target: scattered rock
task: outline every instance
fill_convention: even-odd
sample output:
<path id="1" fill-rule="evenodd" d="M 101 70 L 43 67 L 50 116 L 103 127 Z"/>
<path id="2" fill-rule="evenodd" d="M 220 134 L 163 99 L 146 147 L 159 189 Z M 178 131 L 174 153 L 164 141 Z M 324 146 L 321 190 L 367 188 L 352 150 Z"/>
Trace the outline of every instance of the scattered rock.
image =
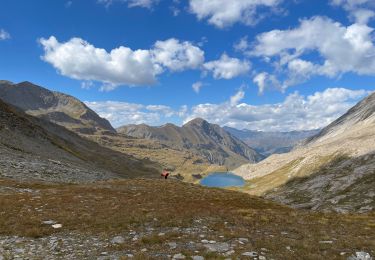
<path id="1" fill-rule="evenodd" d="M 157 235 L 160 236 L 164 236 L 166 234 L 161 232 Z"/>
<path id="2" fill-rule="evenodd" d="M 52 225 L 53 228 L 56 229 L 62 228 L 62 224 L 56 224 Z"/>
<path id="3" fill-rule="evenodd" d="M 236 252 L 233 250 L 231 250 L 226 252 L 223 254 L 226 258 L 227 257 L 232 255 Z"/>
<path id="4" fill-rule="evenodd" d="M 258 255 L 258 253 L 253 251 L 251 252 L 246 252 L 242 253 L 242 256 L 257 257 Z"/>
<path id="5" fill-rule="evenodd" d="M 177 247 L 177 243 L 175 242 L 169 242 L 168 245 L 170 248 L 171 249 L 176 249 Z"/>
<path id="6" fill-rule="evenodd" d="M 179 253 L 180 254 L 175 254 L 173 257 L 173 259 L 185 259 L 186 258 L 183 254 Z"/>
<path id="7" fill-rule="evenodd" d="M 216 243 L 214 244 L 207 244 L 203 245 L 209 250 L 207 251 L 214 252 L 219 252 L 221 253 L 226 252 L 231 249 L 230 248 L 230 247 L 228 243 Z"/>
<path id="8" fill-rule="evenodd" d="M 52 225 L 56 224 L 56 221 L 50 220 L 45 220 L 47 221 L 43 221 L 42 224 L 48 225 Z"/>
<path id="9" fill-rule="evenodd" d="M 257 258 L 260 260 L 266 260 L 266 257 L 261 255 Z"/>
<path id="10" fill-rule="evenodd" d="M 334 241 L 330 241 L 326 240 L 328 241 L 319 241 L 320 244 L 332 244 L 333 242 Z"/>
<path id="11" fill-rule="evenodd" d="M 141 249 L 141 252 L 145 252 L 149 251 L 145 248 Z"/>
<path id="12" fill-rule="evenodd" d="M 348 258 L 348 260 L 373 260 L 373 259 L 370 255 L 370 254 L 366 252 L 360 251 L 361 252 L 356 252 L 356 255 L 353 255 Z"/>
<path id="13" fill-rule="evenodd" d="M 113 244 L 123 244 L 125 241 L 124 237 L 120 236 L 117 236 L 115 237 L 111 240 L 112 245 Z"/>

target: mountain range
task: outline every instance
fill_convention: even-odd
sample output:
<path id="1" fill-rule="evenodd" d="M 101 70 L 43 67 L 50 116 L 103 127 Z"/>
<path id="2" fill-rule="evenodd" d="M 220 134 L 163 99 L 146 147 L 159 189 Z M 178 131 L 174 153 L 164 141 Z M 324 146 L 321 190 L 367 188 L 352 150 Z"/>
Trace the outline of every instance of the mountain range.
<path id="1" fill-rule="evenodd" d="M 121 127 L 117 129 L 118 132 L 132 137 L 144 139 L 156 140 L 169 147 L 179 150 L 186 149 L 207 159 L 210 163 L 215 164 L 224 165 L 231 168 L 237 165 L 243 164 L 245 162 L 255 162 L 260 161 L 263 157 L 244 143 L 226 131 L 218 125 L 211 124 L 201 118 L 197 118 L 179 127 L 172 124 L 167 124 L 160 127 L 152 127 L 144 124 L 140 125 L 130 125 Z"/>
<path id="2" fill-rule="evenodd" d="M 308 139 L 299 147 L 288 153 L 277 155 L 272 155 L 260 163 L 244 165 L 233 171 L 243 177 L 249 182 L 245 189 L 248 193 L 260 195 L 299 208 L 305 208 L 317 210 L 333 210 L 341 212 L 355 211 L 364 212 L 369 211 L 375 208 L 375 124 L 375 93 L 372 93 L 342 116 L 323 129 L 316 135 Z"/>
<path id="3" fill-rule="evenodd" d="M 138 177 L 156 177 L 164 167 L 170 169 L 175 177 L 191 182 L 195 182 L 204 175 L 214 171 L 223 171 L 234 168 L 233 172 L 245 178 L 247 183 L 241 190 L 299 208 L 306 208 L 316 210 L 333 210 L 343 212 L 353 211 L 366 212 L 374 209 L 375 185 L 375 154 L 374 149 L 375 131 L 375 93 L 370 95 L 328 126 L 319 131 L 280 133 L 254 132 L 221 127 L 199 118 L 193 120 L 180 127 L 170 124 L 158 127 L 144 125 L 129 125 L 114 129 L 107 120 L 102 118 L 76 98 L 60 93 L 51 91 L 28 82 L 16 84 L 6 81 L 0 81 L 0 134 L 0 174 L 5 177 L 67 182 L 95 181 L 104 179 Z M 259 152 L 266 154 L 289 151 L 288 153 L 274 154 L 265 159 Z M 242 140 L 252 143 L 258 152 L 251 148 Z"/>
<path id="4" fill-rule="evenodd" d="M 257 131 L 245 129 L 240 130 L 225 126 L 222 128 L 244 142 L 255 150 L 259 153 L 267 157 L 272 154 L 276 154 L 285 153 L 290 151 L 301 142 L 308 138 L 313 136 L 320 132 L 317 130 L 296 131 L 284 132 L 273 132 Z"/>
<path id="5" fill-rule="evenodd" d="M 74 97 L 58 92 L 52 91 L 29 82 L 14 83 L 3 80 L 0 84 L 0 96 L 2 100 L 11 106 L 17 107 L 28 115 L 39 119 L 41 126 L 47 122 L 61 126 L 65 129 L 78 134 L 82 140 L 93 141 L 100 147 L 105 147 L 131 157 L 139 161 L 153 161 L 154 165 L 158 165 L 159 170 L 166 167 L 172 170 L 178 175 L 185 175 L 185 178 L 191 178 L 191 174 L 199 174 L 216 170 L 226 170 L 226 168 L 234 168 L 245 163 L 258 161 L 264 158 L 241 141 L 224 131 L 220 126 L 211 124 L 201 119 L 194 120 L 181 127 L 168 124 L 162 127 L 151 127 L 144 125 L 122 127 L 116 131 L 107 120 L 99 116 L 82 102 Z"/>

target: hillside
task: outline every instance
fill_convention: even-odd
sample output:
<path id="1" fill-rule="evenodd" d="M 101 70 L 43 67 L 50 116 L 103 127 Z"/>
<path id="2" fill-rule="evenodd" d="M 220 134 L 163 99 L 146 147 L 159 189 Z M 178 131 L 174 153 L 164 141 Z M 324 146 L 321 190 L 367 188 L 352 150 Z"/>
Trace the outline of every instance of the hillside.
<path id="1" fill-rule="evenodd" d="M 131 156 L 120 153 L 103 147 L 93 142 L 83 138 L 65 128 L 41 119 L 26 114 L 18 109 L 11 106 L 5 103 L 0 100 L 0 149 L 1 153 L 0 162 L 0 176 L 28 180 L 34 179 L 51 181 L 66 182 L 88 182 L 103 179 L 125 177 L 157 176 L 155 170 L 158 166 L 146 160 L 142 161 L 138 160 Z"/>
<path id="2" fill-rule="evenodd" d="M 375 252 L 375 218 L 374 214 L 364 215 L 326 214 L 297 210 L 242 193 L 218 189 L 207 188 L 173 180 L 157 180 L 141 179 L 98 182 L 93 184 L 63 185 L 0 180 L 0 202 L 2 213 L 0 217 L 0 254 L 7 259 L 19 258 L 24 259 L 32 258 L 91 259 L 129 259 L 249 259 L 261 256 L 266 259 L 345 259 L 359 251 L 363 251 L 373 256 Z"/>
<path id="3" fill-rule="evenodd" d="M 8 81 L 0 81 L 0 98 L 7 103 L 20 108 L 28 114 L 42 118 L 65 127 L 76 132 L 86 134 L 92 134 L 97 132 L 106 133 L 115 133 L 115 131 L 107 120 L 100 117 L 82 102 L 71 96 L 58 92 L 51 91 L 42 87 L 29 82 L 23 82 L 16 84 L 14 84 Z"/>
<path id="4" fill-rule="evenodd" d="M 289 152 L 297 145 L 304 140 L 308 138 L 317 134 L 319 130 L 300 131 L 280 132 L 274 132 L 254 131 L 245 129 L 241 130 L 225 126 L 224 129 L 225 130 L 244 142 L 255 150 L 259 153 L 263 155 L 268 157 L 272 154 L 277 154 Z"/>
<path id="5" fill-rule="evenodd" d="M 235 173 L 242 176 L 249 182 L 244 190 L 248 193 L 262 195 L 277 201 L 297 207 L 319 210 L 333 210 L 342 212 L 353 211 L 367 212 L 375 208 L 375 159 L 374 155 L 375 151 L 375 93 L 373 93 L 351 109 L 344 115 L 332 123 L 315 136 L 309 139 L 304 146 L 298 148 L 287 154 L 274 155 L 255 165 L 245 165 L 236 169 Z"/>
<path id="6" fill-rule="evenodd" d="M 187 150 L 193 153 L 201 156 L 208 160 L 209 163 L 215 164 L 224 165 L 230 168 L 240 165 L 247 162 L 256 162 L 262 159 L 262 156 L 249 147 L 244 143 L 224 130 L 220 126 L 209 123 L 203 119 L 197 118 L 185 124 L 181 127 L 176 126 L 172 124 L 168 124 L 158 127 L 153 127 L 145 125 L 130 125 L 121 127 L 116 130 L 120 133 L 129 136 L 142 139 L 156 140 L 168 147 L 180 150 Z"/>

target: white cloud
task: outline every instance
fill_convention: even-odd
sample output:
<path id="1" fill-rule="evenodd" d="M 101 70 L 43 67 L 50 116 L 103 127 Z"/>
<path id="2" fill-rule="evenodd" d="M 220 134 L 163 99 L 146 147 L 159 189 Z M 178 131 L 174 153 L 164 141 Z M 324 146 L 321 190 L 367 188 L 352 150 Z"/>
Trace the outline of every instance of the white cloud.
<path id="1" fill-rule="evenodd" d="M 205 69 L 212 72 L 215 79 L 231 79 L 238 76 L 243 75 L 249 72 L 251 67 L 251 65 L 249 61 L 242 61 L 236 58 L 232 58 L 227 55 L 225 54 L 226 53 L 222 54 L 219 60 L 212 61 L 208 62 L 203 65 Z"/>
<path id="2" fill-rule="evenodd" d="M 10 34 L 6 31 L 4 29 L 0 29 L 0 40 L 6 40 L 11 38 Z"/>
<path id="3" fill-rule="evenodd" d="M 180 117 L 185 115 L 186 111 L 186 106 L 182 106 L 179 111 L 175 111 L 168 106 L 162 105 L 149 105 L 147 106 L 140 104 L 129 103 L 125 102 L 111 101 L 87 102 L 84 103 L 100 115 L 100 116 L 109 120 L 114 127 L 118 127 L 129 124 L 139 124 L 146 123 L 150 125 L 160 125 L 170 121 L 172 116 Z"/>
<path id="4" fill-rule="evenodd" d="M 101 116 L 107 119 L 116 127 L 128 124 L 138 124 L 145 123 L 151 125 L 160 125 L 170 122 L 187 122 L 195 118 L 199 117 L 222 126 L 226 125 L 240 129 L 245 129 L 269 131 L 281 131 L 304 130 L 321 128 L 327 125 L 342 115 L 358 101 L 370 92 L 363 90 L 353 90 L 342 88 L 329 88 L 321 92 L 317 92 L 308 96 L 301 95 L 297 92 L 288 95 L 283 102 L 273 104 L 253 105 L 243 102 L 245 93 L 242 87 L 232 96 L 225 102 L 217 104 L 200 104 L 189 108 L 185 105 L 178 109 L 174 109 L 165 105 L 146 105 L 114 101 L 84 102 Z"/>
<path id="5" fill-rule="evenodd" d="M 92 88 L 94 85 L 95 84 L 91 81 L 83 81 L 85 82 L 81 82 L 81 88 L 84 89 L 88 90 Z"/>
<path id="6" fill-rule="evenodd" d="M 372 19 L 375 17 L 375 2 L 372 0 L 331 0 L 331 5 L 341 6 L 347 11 L 349 12 L 351 18 L 357 22 L 357 23 L 366 24 Z"/>
<path id="7" fill-rule="evenodd" d="M 261 72 L 256 75 L 253 80 L 254 83 L 257 84 L 259 90 L 259 94 L 263 94 L 268 88 L 268 90 L 275 89 L 279 90 L 284 91 L 283 86 L 282 88 L 281 84 L 274 75 L 270 75 L 269 73 L 265 72 Z"/>
<path id="8" fill-rule="evenodd" d="M 246 25 L 255 25 L 262 16 L 259 12 L 259 8 L 274 8 L 278 6 L 283 0 L 230 0 L 232 1 L 224 0 L 190 0 L 190 8 L 191 12 L 195 14 L 199 20 L 208 19 L 209 23 L 219 28 L 222 28 L 230 26 L 238 22 L 242 23 Z"/>
<path id="9" fill-rule="evenodd" d="M 375 75 L 375 47 L 372 34 L 374 29 L 364 24 L 355 23 L 347 27 L 330 19 L 322 17 L 314 17 L 310 19 L 301 20 L 299 27 L 287 30 L 274 30 L 257 35 L 253 50 L 245 49 L 246 54 L 259 57 L 270 64 L 275 68 L 275 73 L 281 73 L 285 80 L 280 83 L 282 89 L 302 82 L 314 75 L 320 75 L 330 77 L 336 77 L 342 74 L 350 72 L 362 75 Z M 259 83 L 260 89 L 265 89 Z M 263 82 L 258 79 L 253 81 Z M 241 46 L 245 46 L 244 42 Z"/>
<path id="10" fill-rule="evenodd" d="M 347 111 L 351 107 L 361 98 L 362 98 L 368 93 L 363 90 L 352 90 L 341 88 L 329 88 L 322 92 L 317 92 L 314 94 L 306 97 L 301 95 L 296 92 L 289 95 L 282 103 L 260 105 L 256 106 L 240 102 L 244 97 L 243 90 L 239 90 L 229 101 L 219 104 L 202 104 L 192 107 L 190 115 L 185 118 L 184 123 L 194 118 L 199 117 L 203 118 L 213 123 L 230 126 L 240 129 L 244 128 L 253 130 L 274 131 L 285 131 L 315 129 L 324 127 Z"/>
<path id="11" fill-rule="evenodd" d="M 44 49 L 44 54 L 41 58 L 52 65 L 63 75 L 75 79 L 89 81 L 98 81 L 103 83 L 101 90 L 109 91 L 120 85 L 138 86 L 154 84 L 157 80 L 157 75 L 161 74 L 165 69 L 176 71 L 198 68 L 204 62 L 204 52 L 189 42 L 181 42 L 175 39 L 171 39 L 164 41 L 157 41 L 153 49 L 147 50 L 133 50 L 127 47 L 121 46 L 108 52 L 104 49 L 98 48 L 80 38 L 73 38 L 62 44 L 53 36 L 47 39 L 42 38 L 40 41 Z"/>
<path id="12" fill-rule="evenodd" d="M 192 89 L 193 87 L 194 92 L 199 93 L 201 88 L 203 87 L 203 82 L 199 81 L 197 82 L 196 82 L 192 84 Z"/>
<path id="13" fill-rule="evenodd" d="M 158 63 L 165 67 L 169 68 L 172 71 L 180 71 L 188 69 L 195 69 L 200 67 L 204 61 L 204 52 L 200 48 L 195 46 L 191 43 L 186 41 L 185 42 L 181 42 L 176 39 L 172 38 L 165 41 L 158 41 L 156 42 L 152 51 L 155 63 Z"/>
<path id="14" fill-rule="evenodd" d="M 150 9 L 151 8 L 159 2 L 159 0 L 98 0 L 97 2 L 101 4 L 103 4 L 107 7 L 108 7 L 114 3 L 114 2 L 127 3 L 129 8 L 134 7 L 141 7 Z"/>

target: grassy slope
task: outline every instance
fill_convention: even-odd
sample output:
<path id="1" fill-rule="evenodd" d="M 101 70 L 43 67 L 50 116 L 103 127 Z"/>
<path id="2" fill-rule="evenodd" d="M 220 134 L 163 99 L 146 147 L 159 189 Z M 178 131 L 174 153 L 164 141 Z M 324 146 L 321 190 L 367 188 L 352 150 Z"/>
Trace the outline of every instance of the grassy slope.
<path id="1" fill-rule="evenodd" d="M 249 239 L 249 243 L 240 246 L 234 256 L 246 251 L 258 251 L 266 247 L 268 257 L 279 259 L 341 259 L 340 252 L 352 253 L 357 250 L 363 250 L 375 254 L 375 215 L 345 215 L 314 213 L 307 211 L 299 211 L 239 192 L 207 188 L 176 181 L 134 179 L 99 183 L 88 185 L 59 185 L 31 183 L 19 183 L 7 180 L 0 180 L 0 235 L 12 235 L 38 237 L 58 232 L 77 232 L 83 234 L 100 234 L 106 238 L 131 230 L 141 230 L 151 227 L 156 230 L 177 227 L 181 228 L 194 226 L 202 230 L 206 227 L 210 230 L 206 238 L 218 241 L 230 241 L 234 238 L 244 237 Z M 144 237 L 139 241 L 130 241 L 118 248 L 106 249 L 113 250 L 138 249 L 147 248 L 149 253 L 167 251 L 173 254 L 178 252 L 170 249 L 165 243 L 172 241 L 180 243 L 192 241 L 200 241 L 199 233 L 184 235 L 168 230 L 166 235 L 161 237 L 156 234 Z M 63 224 L 63 229 L 56 230 L 41 224 L 42 220 L 53 219 Z M 199 252 L 209 258 L 216 259 L 220 256 L 212 253 Z M 11 190 L 27 188 L 37 192 L 20 192 Z M 318 241 L 332 240 L 333 244 L 323 244 Z M 184 255 L 193 255 L 196 253 L 187 251 Z"/>

